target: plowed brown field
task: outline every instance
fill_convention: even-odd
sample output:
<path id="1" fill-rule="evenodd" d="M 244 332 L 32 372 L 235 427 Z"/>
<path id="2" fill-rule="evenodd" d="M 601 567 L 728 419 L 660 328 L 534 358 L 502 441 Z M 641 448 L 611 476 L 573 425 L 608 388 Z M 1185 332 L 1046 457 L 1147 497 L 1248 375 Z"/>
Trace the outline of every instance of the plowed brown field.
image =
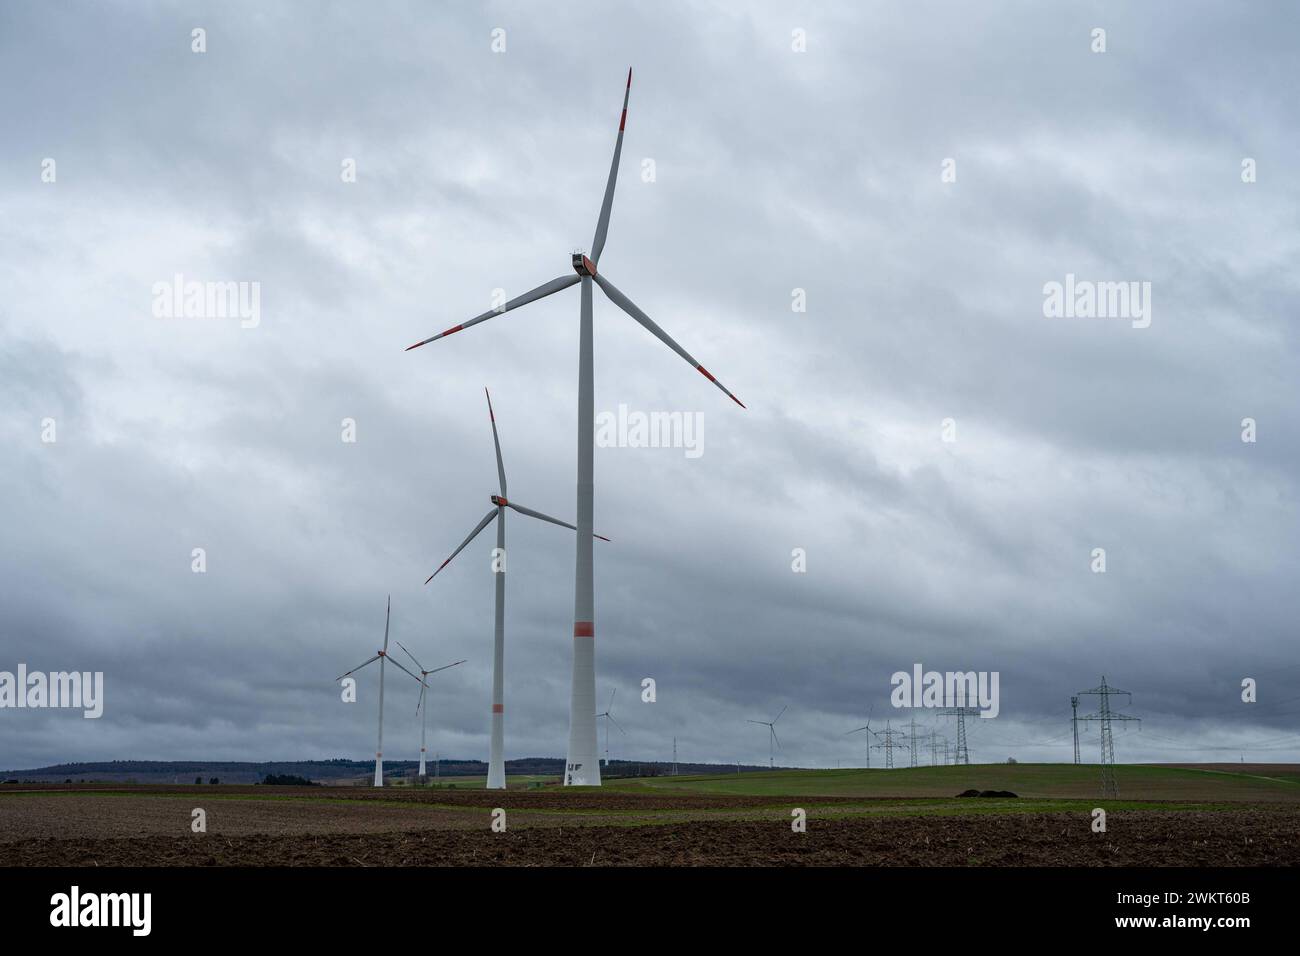
<path id="1" fill-rule="evenodd" d="M 1300 807 L 1278 807 L 1112 809 L 1105 834 L 1093 833 L 1086 808 L 1055 809 L 1011 801 L 880 801 L 820 798 L 807 802 L 807 832 L 791 832 L 792 798 L 617 793 L 352 791 L 290 790 L 268 800 L 266 788 L 158 788 L 122 792 L 12 793 L 0 797 L 0 863 L 7 865 L 355 866 L 538 865 L 788 865 L 917 866 L 1150 865 L 1229 866 L 1300 864 Z M 507 832 L 491 832 L 491 808 L 506 807 Z M 207 833 L 190 832 L 194 807 L 207 813 Z"/>

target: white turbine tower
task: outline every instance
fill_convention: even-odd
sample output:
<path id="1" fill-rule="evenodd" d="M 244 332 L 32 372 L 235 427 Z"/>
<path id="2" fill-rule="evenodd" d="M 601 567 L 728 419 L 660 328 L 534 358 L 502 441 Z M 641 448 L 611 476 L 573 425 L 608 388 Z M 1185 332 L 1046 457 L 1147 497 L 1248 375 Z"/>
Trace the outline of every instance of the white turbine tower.
<path id="1" fill-rule="evenodd" d="M 607 769 L 609 762 L 609 724 L 612 722 L 620 731 L 620 733 L 625 735 L 625 731 L 612 716 L 612 706 L 617 689 L 611 691 L 609 703 L 605 712 L 595 715 L 598 718 L 605 718 L 606 722 L 605 727 L 605 759 L 604 764 Z"/>
<path id="2" fill-rule="evenodd" d="M 504 659 L 506 555 L 505 538 L 505 512 L 508 507 L 519 513 L 576 531 L 576 526 L 522 506 L 507 499 L 507 485 L 498 433 L 489 394 L 485 387 L 493 435 L 499 481 L 500 494 L 490 496 L 493 507 L 466 538 L 426 581 L 426 586 L 443 569 L 495 518 L 497 523 L 497 540 L 492 567 L 495 574 L 495 601 L 492 706 L 489 763 L 486 787 L 490 789 L 506 789 L 504 762 Z"/>
<path id="3" fill-rule="evenodd" d="M 590 256 L 573 252 L 571 264 L 577 275 L 563 276 L 549 281 L 497 307 L 410 346 L 408 351 L 510 311 L 581 282 L 579 341 L 579 381 L 577 408 L 577 528 L 570 726 L 564 785 L 600 785 L 600 773 L 595 715 L 595 631 L 592 532 L 593 527 L 594 380 L 592 283 L 598 284 L 609 299 L 742 407 L 738 399 L 603 275 L 596 271 L 606 240 L 621 153 L 632 74 L 629 70 L 621 120 Z"/>
<path id="4" fill-rule="evenodd" d="M 782 707 L 782 711 L 771 721 L 748 720 L 747 722 L 763 725 L 768 727 L 770 732 L 769 743 L 769 758 L 770 768 L 774 768 L 774 748 L 780 748 L 779 740 L 775 733 L 774 726 L 787 709 L 788 705 Z"/>
<path id="5" fill-rule="evenodd" d="M 401 642 L 397 641 L 398 646 L 410 657 L 420 671 L 421 689 L 416 711 L 422 716 L 420 751 L 418 777 L 422 778 L 426 776 L 426 741 L 427 719 L 426 693 L 428 689 L 427 676 L 466 662 L 462 660 L 431 670 L 426 669 Z"/>
<path id="6" fill-rule="evenodd" d="M 391 610 L 391 596 L 389 596 L 386 616 L 383 648 L 373 656 L 336 679 L 340 681 L 377 660 L 380 662 L 379 700 L 378 717 L 378 736 L 373 786 L 383 787 L 383 719 L 385 663 L 389 658 L 387 650 L 389 641 L 389 625 Z M 392 663 L 414 679 L 420 681 L 415 675 L 394 659 Z"/>

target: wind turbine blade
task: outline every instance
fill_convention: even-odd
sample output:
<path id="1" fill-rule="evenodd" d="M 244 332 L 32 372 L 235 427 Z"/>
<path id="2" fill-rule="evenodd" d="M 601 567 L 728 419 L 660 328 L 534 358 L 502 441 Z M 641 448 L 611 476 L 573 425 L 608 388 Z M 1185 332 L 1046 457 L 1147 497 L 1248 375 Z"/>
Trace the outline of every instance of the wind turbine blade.
<path id="1" fill-rule="evenodd" d="M 593 242 L 591 258 L 593 262 L 598 264 L 600 256 L 606 241 L 621 154 L 630 90 L 632 71 L 629 69 L 621 119 L 609 175 L 598 220 L 598 224 Z"/>
<path id="2" fill-rule="evenodd" d="M 576 530 L 576 526 L 518 504 L 514 502 L 508 502 L 508 507 L 523 515 L 530 516 L 572 530 Z M 593 537 L 609 542 L 611 540 L 607 537 L 593 533 Z"/>
<path id="3" fill-rule="evenodd" d="M 427 672 L 427 674 L 433 674 L 450 668 L 466 662 L 466 660 L 461 660 Z"/>
<path id="4" fill-rule="evenodd" d="M 619 290 L 602 274 L 597 274 L 593 278 L 611 300 L 635 320 L 712 382 L 729 397 L 744 409 L 744 404 L 661 328 Z"/>
<path id="5" fill-rule="evenodd" d="M 609 720 L 613 722 L 614 726 L 618 728 L 622 734 L 626 733 L 617 720 L 612 717 L 612 714 L 606 714 Z"/>
<path id="6" fill-rule="evenodd" d="M 860 727 L 845 733 L 847 735 L 863 731 L 865 730 L 868 731 L 870 730 L 869 726 L 863 726 L 865 727 Z"/>
<path id="7" fill-rule="evenodd" d="M 508 301 L 502 306 L 479 315 L 463 323 L 409 346 L 405 351 L 409 351 L 477 324 L 493 317 L 527 304 L 564 289 L 579 282 L 582 277 L 576 274 L 556 278 L 521 295 Z"/>
<path id="8" fill-rule="evenodd" d="M 485 387 L 493 435 L 499 479 L 501 497 L 507 497 L 507 485 L 503 461 L 495 419 L 488 389 Z"/>
<path id="9" fill-rule="evenodd" d="M 441 564 L 437 570 L 426 579 L 426 585 L 462 551 L 487 525 L 493 518 L 497 516 L 498 509 L 494 507 L 480 522 L 455 551 Z"/>
<path id="10" fill-rule="evenodd" d="M 616 693 L 616 688 L 611 690 L 610 701 L 607 710 L 612 712 L 612 706 Z"/>
<path id="11" fill-rule="evenodd" d="M 417 700 L 416 714 L 419 714 L 424 703 L 425 693 L 427 686 L 422 680 L 421 685 L 421 689 L 418 701 Z"/>
<path id="12" fill-rule="evenodd" d="M 778 749 L 781 749 L 781 745 L 778 737 L 775 732 L 774 727 L 770 727 L 772 735 Z"/>
<path id="13" fill-rule="evenodd" d="M 341 680 L 371 663 L 379 659 L 381 655 L 377 654 L 370 658 L 337 678 L 336 681 Z"/>
<path id="14" fill-rule="evenodd" d="M 507 506 L 519 513 L 539 519 L 568 529 L 576 531 L 576 526 L 545 514 L 528 508 L 511 501 Z"/>
<path id="15" fill-rule="evenodd" d="M 393 657 L 389 656 L 388 661 L 410 676 L 418 682 L 423 684 L 423 680 L 408 669 Z"/>
<path id="16" fill-rule="evenodd" d="M 788 708 L 788 705 L 783 706 L 782 710 L 771 723 L 774 724 L 776 723 Z"/>
<path id="17" fill-rule="evenodd" d="M 416 665 L 419 670 L 424 671 L 424 669 L 422 665 L 407 648 L 398 641 L 394 641 L 412 660 Z"/>
<path id="18" fill-rule="evenodd" d="M 388 598 L 386 613 L 385 630 L 383 650 L 386 652 L 389 644 L 389 627 L 391 612 L 391 594 Z"/>
<path id="19" fill-rule="evenodd" d="M 762 721 L 754 720 L 750 719 L 746 721 L 749 722 L 763 725 L 767 725 L 767 723 Z"/>

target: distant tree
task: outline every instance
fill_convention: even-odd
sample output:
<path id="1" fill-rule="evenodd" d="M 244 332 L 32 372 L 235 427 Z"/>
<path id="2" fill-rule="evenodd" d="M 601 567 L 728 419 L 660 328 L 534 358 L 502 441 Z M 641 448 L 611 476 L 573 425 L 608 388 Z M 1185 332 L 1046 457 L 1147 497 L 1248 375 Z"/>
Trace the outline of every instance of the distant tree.
<path id="1" fill-rule="evenodd" d="M 216 777 L 212 777 L 209 781 L 209 785 L 216 785 L 219 783 L 219 779 Z"/>
<path id="2" fill-rule="evenodd" d="M 297 786 L 313 786 L 317 785 L 310 780 L 301 776 L 289 774 L 278 775 L 274 774 L 267 774 L 262 781 L 263 784 L 268 785 Z"/>
<path id="3" fill-rule="evenodd" d="M 1014 757 L 1008 757 L 1006 763 L 1010 765 L 1018 763 Z"/>
<path id="4" fill-rule="evenodd" d="M 197 786 L 202 784 L 202 780 L 201 776 L 197 777 L 196 777 L 194 782 Z"/>

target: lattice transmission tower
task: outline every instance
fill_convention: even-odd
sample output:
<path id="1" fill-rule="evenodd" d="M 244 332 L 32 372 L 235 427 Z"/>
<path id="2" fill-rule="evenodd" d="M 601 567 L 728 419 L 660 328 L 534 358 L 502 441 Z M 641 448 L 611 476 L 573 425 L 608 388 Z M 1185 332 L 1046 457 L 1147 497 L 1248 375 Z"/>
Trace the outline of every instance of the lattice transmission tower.
<path id="1" fill-rule="evenodd" d="M 968 752 L 965 719 L 965 715 L 976 715 L 980 714 L 980 709 L 973 707 L 953 707 L 939 711 L 938 714 L 956 716 L 957 722 L 954 764 L 969 765 L 970 761 Z"/>
<path id="2" fill-rule="evenodd" d="M 881 749 L 885 751 L 886 769 L 894 769 L 894 763 L 893 752 L 895 748 L 908 749 L 906 744 L 901 741 L 906 735 L 901 731 L 893 730 L 887 721 L 886 730 L 872 732 L 880 741 L 873 745 L 874 749 Z M 900 738 L 897 742 L 894 738 Z"/>
<path id="3" fill-rule="evenodd" d="M 918 767 L 918 755 L 920 748 L 920 744 L 925 740 L 925 734 L 917 734 L 917 725 L 914 715 L 909 722 L 910 730 L 906 737 L 910 760 L 910 767 Z"/>
<path id="4" fill-rule="evenodd" d="M 1106 797 L 1118 797 L 1119 794 L 1114 765 L 1114 748 L 1112 730 L 1112 721 L 1134 721 L 1141 723 L 1139 718 L 1113 712 L 1110 706 L 1110 696 L 1123 695 L 1131 699 L 1131 693 L 1108 686 L 1104 674 L 1100 686 L 1091 690 L 1081 691 L 1080 695 L 1095 695 L 1099 697 L 1098 713 L 1077 718 L 1084 721 L 1099 721 L 1101 725 L 1102 779 L 1102 794 Z"/>
<path id="5" fill-rule="evenodd" d="M 1074 756 L 1073 761 L 1075 765 L 1080 765 L 1080 754 L 1078 728 L 1078 716 L 1077 712 L 1078 702 L 1078 696 L 1072 696 L 1070 699 L 1072 710 L 1072 724 L 1073 734 Z"/>

